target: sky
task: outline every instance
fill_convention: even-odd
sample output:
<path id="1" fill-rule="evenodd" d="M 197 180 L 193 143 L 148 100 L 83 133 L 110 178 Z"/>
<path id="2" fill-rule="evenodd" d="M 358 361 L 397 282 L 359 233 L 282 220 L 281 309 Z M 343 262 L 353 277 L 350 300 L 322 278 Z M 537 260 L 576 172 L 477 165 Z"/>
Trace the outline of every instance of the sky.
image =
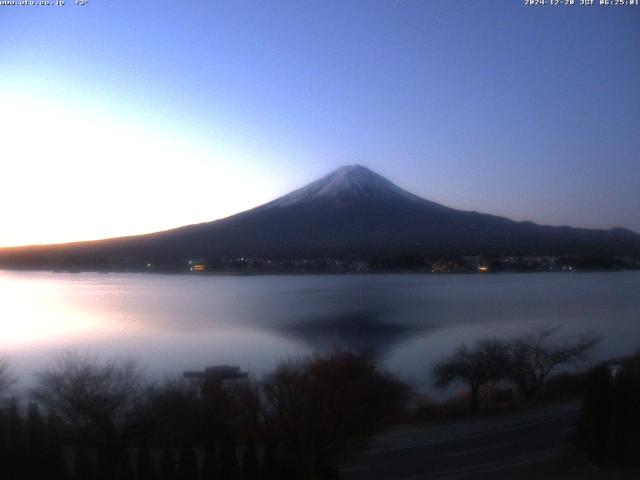
<path id="1" fill-rule="evenodd" d="M 548 224 L 603 228 L 621 226 L 640 231 L 640 6 L 524 6 L 524 1 L 324 0 L 199 1 L 91 0 L 82 6 L 68 0 L 64 6 L 0 6 L 0 246 L 83 240 L 149 232 L 220 218 L 265 203 L 346 164 L 364 164 L 409 191 L 448 206 Z"/>

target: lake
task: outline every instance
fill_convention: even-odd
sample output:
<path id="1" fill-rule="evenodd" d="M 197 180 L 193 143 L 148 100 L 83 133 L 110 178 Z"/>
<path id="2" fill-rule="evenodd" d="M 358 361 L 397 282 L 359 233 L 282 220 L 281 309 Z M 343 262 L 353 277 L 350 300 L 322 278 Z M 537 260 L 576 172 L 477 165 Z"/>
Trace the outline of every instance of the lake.
<path id="1" fill-rule="evenodd" d="M 126 356 L 139 359 L 151 375 L 174 374 L 221 363 L 236 364 L 258 376 L 272 368 L 279 361 L 321 350 L 345 346 L 378 350 L 389 369 L 416 385 L 425 381 L 430 364 L 462 343 L 484 335 L 512 336 L 540 324 L 560 325 L 562 335 L 569 336 L 591 331 L 605 337 L 594 354 L 595 359 L 634 352 L 640 347 L 640 272 L 437 275 L 348 275 L 236 276 L 18 272 L 0 271 L 0 355 L 8 358 L 15 373 L 27 384 L 33 372 L 50 366 L 53 356 L 67 348 L 104 356 Z"/>

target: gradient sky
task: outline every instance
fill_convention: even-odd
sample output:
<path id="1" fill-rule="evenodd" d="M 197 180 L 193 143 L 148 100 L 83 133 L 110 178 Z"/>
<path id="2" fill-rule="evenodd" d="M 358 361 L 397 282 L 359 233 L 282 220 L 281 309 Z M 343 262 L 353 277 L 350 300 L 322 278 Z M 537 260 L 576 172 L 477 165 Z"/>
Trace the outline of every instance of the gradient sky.
<path id="1" fill-rule="evenodd" d="M 0 7 L 0 245 L 58 242 L 148 232 L 226 216 L 270 200 L 345 164 L 362 163 L 416 194 L 447 205 L 544 223 L 592 227 L 626 226 L 640 232 L 640 7 L 527 7 L 520 1 L 335 0 L 331 1 L 199 1 L 93 0 L 81 7 L 68 0 L 64 7 Z"/>

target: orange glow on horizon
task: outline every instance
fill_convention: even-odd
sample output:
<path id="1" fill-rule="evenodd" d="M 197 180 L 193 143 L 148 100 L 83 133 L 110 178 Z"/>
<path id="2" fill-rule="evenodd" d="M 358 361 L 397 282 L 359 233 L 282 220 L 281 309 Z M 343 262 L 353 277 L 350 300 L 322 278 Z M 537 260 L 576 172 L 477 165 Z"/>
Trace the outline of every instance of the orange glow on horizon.
<path id="1" fill-rule="evenodd" d="M 108 105 L 80 105 L 9 90 L 0 92 L 0 128 L 4 136 L 1 144 L 3 187 L 0 191 L 0 203 L 3 207 L 1 247 L 62 243 L 144 234 L 217 219 L 234 214 L 270 200 L 278 195 L 265 180 L 260 169 L 248 168 L 254 157 L 227 145 L 198 137 L 184 126 L 179 130 L 163 124 L 153 124 L 155 116 L 118 111 Z M 206 183 L 207 188 L 193 188 L 194 178 Z"/>

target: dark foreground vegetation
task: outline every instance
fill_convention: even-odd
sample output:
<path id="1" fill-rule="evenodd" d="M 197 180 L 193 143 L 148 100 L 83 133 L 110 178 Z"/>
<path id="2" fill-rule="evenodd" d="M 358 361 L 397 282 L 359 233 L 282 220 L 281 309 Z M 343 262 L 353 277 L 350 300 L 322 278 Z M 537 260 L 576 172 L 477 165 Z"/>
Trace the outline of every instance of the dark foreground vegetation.
<path id="1" fill-rule="evenodd" d="M 544 326 L 507 341 L 496 338 L 483 338 L 476 341 L 472 346 L 462 345 L 450 356 L 443 359 L 432 367 L 435 387 L 444 388 L 457 381 L 467 383 L 469 390 L 471 412 L 479 413 L 481 388 L 489 384 L 495 385 L 506 382 L 515 386 L 521 399 L 528 403 L 535 400 L 545 382 L 556 369 L 585 360 L 588 353 L 598 342 L 600 338 L 587 334 L 578 338 L 559 341 L 555 338 L 556 328 Z M 514 394 L 504 394 L 504 400 L 512 400 Z M 504 392 L 512 392 L 510 388 Z"/>
<path id="2" fill-rule="evenodd" d="M 12 376 L 7 363 L 0 362 L 0 478 L 8 480 L 179 480 L 326 479 L 339 478 L 335 464 L 344 455 L 363 447 L 374 434 L 399 422 L 425 420 L 414 413 L 409 413 L 412 395 L 409 387 L 382 370 L 374 355 L 346 351 L 339 351 L 281 363 L 275 370 L 258 381 L 243 376 L 203 375 L 194 379 L 176 378 L 150 384 L 135 362 L 122 360 L 101 361 L 73 353 L 63 354 L 51 369 L 38 373 L 34 388 L 20 401 L 12 397 Z M 556 369 L 582 361 L 598 340 L 591 336 L 559 340 L 554 329 L 541 328 L 510 340 L 480 339 L 471 346 L 463 345 L 432 368 L 435 385 L 442 387 L 458 381 L 468 384 L 467 412 L 476 413 L 496 410 L 502 402 L 509 407 L 543 402 L 561 391 L 584 397 L 579 443 L 591 462 L 606 464 L 638 464 L 636 435 L 640 428 L 640 354 L 595 366 L 586 373 L 578 370 L 557 373 Z M 441 419 L 446 415 L 445 404 L 431 404 L 426 408 Z M 235 371 L 230 366 L 218 371 Z"/>
<path id="3" fill-rule="evenodd" d="M 85 480 L 140 479 L 194 480 L 199 479 L 293 479 L 336 478 L 336 471 L 329 465 L 336 455 L 360 446 L 404 406 L 408 390 L 402 383 L 381 371 L 373 356 L 337 351 L 332 354 L 283 363 L 260 382 L 206 378 L 198 382 L 176 379 L 146 386 L 136 363 L 124 361 L 99 362 L 74 354 L 64 355 L 53 369 L 40 373 L 26 409 L 15 400 L 9 402 L 0 419 L 0 461 L 3 479 L 79 479 Z M 8 386 L 6 367 L 2 367 L 3 388 Z"/>
<path id="4" fill-rule="evenodd" d="M 640 352 L 635 355 L 603 363 L 591 369 L 587 375 L 581 423 L 581 443 L 590 460 L 597 464 L 612 465 L 640 466 Z"/>

